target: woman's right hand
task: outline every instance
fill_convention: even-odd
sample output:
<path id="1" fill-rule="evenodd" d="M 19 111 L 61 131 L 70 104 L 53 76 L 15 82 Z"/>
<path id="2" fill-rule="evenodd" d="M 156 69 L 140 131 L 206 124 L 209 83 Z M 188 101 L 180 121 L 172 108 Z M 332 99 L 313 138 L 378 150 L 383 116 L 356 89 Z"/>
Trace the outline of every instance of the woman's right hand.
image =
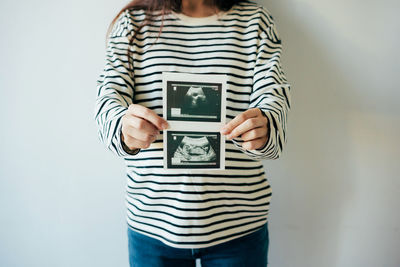
<path id="1" fill-rule="evenodd" d="M 147 148 L 155 141 L 160 130 L 168 129 L 168 124 L 166 120 L 159 116 L 152 110 L 141 105 L 135 104 L 131 104 L 128 108 L 127 112 L 122 118 L 122 134 L 121 139 L 129 149 L 133 150 L 143 148 Z"/>

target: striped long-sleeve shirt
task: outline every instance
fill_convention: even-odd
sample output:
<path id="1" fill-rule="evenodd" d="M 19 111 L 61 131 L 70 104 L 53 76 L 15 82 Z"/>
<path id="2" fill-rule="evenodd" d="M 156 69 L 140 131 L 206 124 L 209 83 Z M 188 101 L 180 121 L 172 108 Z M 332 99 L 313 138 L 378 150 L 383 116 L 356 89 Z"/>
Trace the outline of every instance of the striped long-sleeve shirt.
<path id="1" fill-rule="evenodd" d="M 138 33 L 133 44 L 129 47 L 129 40 L 145 17 L 146 11 L 129 9 L 119 16 L 109 36 L 104 67 L 97 82 L 97 95 L 94 114 L 100 140 L 117 156 L 123 158 L 126 164 L 127 181 L 126 186 L 127 223 L 133 230 L 160 240 L 168 245 L 179 248 L 202 248 L 228 241 L 253 232 L 266 223 L 271 199 L 271 189 L 260 159 L 277 159 L 281 154 L 286 142 L 287 117 L 290 109 L 290 86 L 287 82 L 280 61 L 282 46 L 272 16 L 264 7 L 252 2 L 235 4 L 231 9 L 209 17 L 195 18 L 174 11 L 165 15 L 162 31 L 158 38 L 162 17 L 153 17 L 150 25 L 144 26 Z M 269 135 L 266 145 L 259 149 L 247 150 L 241 147 L 242 139 L 226 140 L 225 170 L 208 170 L 201 173 L 183 169 L 178 173 L 163 168 L 163 155 L 162 132 L 150 147 L 134 155 L 125 152 L 121 142 L 122 117 L 132 103 L 143 105 L 162 116 L 162 72 L 177 72 L 207 74 L 224 74 L 228 75 L 226 101 L 226 122 L 248 109 L 256 107 L 260 108 L 268 118 Z M 130 59 L 133 64 L 129 68 L 127 50 L 131 50 Z"/>

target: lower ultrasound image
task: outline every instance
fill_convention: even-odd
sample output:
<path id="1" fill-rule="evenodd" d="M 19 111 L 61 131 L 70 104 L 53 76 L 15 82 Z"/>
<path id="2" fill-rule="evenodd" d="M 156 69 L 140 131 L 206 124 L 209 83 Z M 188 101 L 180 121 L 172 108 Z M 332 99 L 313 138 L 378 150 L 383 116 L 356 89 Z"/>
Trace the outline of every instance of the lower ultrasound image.
<path id="1" fill-rule="evenodd" d="M 167 168 L 220 168 L 220 134 L 212 132 L 195 132 L 167 131 Z"/>

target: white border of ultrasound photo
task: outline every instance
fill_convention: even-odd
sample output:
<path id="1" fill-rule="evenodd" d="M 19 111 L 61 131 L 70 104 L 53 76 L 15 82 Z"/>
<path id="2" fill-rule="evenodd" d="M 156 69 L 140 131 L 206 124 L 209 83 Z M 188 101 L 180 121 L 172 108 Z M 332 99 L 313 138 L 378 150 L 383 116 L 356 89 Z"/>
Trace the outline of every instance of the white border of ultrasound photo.
<path id="1" fill-rule="evenodd" d="M 167 136 L 169 131 L 174 132 L 189 132 L 193 135 L 197 135 L 201 133 L 214 134 L 218 134 L 220 142 L 219 149 L 216 149 L 215 153 L 219 153 L 219 168 L 203 166 L 205 168 L 199 168 L 199 166 L 192 166 L 193 168 L 187 163 L 186 168 L 192 171 L 201 170 L 218 170 L 225 169 L 225 140 L 224 136 L 219 134 L 221 127 L 225 125 L 226 117 L 226 97 L 227 75 L 215 74 L 197 74 L 173 72 L 163 72 L 162 75 L 163 101 L 163 117 L 169 122 L 169 129 L 164 131 L 163 138 L 164 146 L 164 169 L 175 170 L 182 170 L 182 167 L 174 168 L 168 167 L 168 155 L 168 146 Z M 175 118 L 172 121 L 167 119 L 167 83 L 172 81 L 175 83 L 196 84 L 196 85 L 203 84 L 206 86 L 212 84 L 217 88 L 219 88 L 220 104 L 219 121 L 206 121 L 203 119 L 200 121 L 195 119 L 191 122 L 190 119 L 182 120 Z"/>

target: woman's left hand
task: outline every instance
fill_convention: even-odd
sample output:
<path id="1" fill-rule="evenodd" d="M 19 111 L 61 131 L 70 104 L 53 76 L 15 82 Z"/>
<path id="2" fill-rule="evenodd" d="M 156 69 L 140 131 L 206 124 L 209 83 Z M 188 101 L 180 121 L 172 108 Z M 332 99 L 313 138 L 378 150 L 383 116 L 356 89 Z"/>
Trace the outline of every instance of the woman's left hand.
<path id="1" fill-rule="evenodd" d="M 267 126 L 268 122 L 268 118 L 262 114 L 262 111 L 258 108 L 252 108 L 238 115 L 232 120 L 223 127 L 220 132 L 228 137 L 226 139 L 232 139 L 241 136 L 243 141 L 242 147 L 247 150 L 259 149 L 265 145 L 267 141 L 268 128 Z"/>

